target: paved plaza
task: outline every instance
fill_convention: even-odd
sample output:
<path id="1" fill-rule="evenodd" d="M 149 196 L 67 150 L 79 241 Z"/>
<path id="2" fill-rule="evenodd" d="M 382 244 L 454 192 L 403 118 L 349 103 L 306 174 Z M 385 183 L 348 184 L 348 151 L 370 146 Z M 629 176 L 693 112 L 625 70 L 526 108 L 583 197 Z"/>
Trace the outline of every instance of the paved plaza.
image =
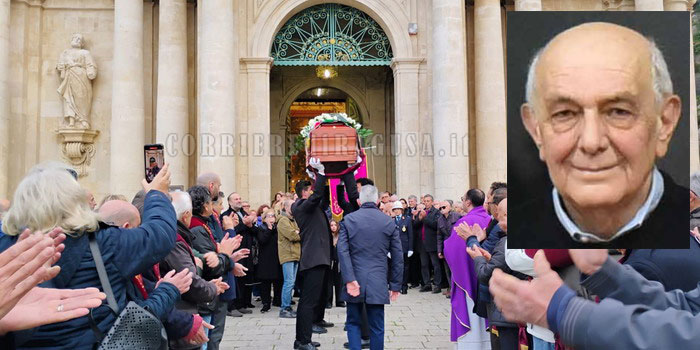
<path id="1" fill-rule="evenodd" d="M 416 289 L 410 289 L 408 295 L 401 295 L 396 303 L 385 307 L 385 349 L 423 349 L 442 350 L 453 349 L 454 345 L 449 341 L 450 303 L 442 294 L 420 293 Z M 227 317 L 226 329 L 220 349 L 280 349 L 291 350 L 295 336 L 295 319 L 282 319 L 278 317 L 279 308 L 273 307 L 271 311 L 264 314 L 260 313 L 260 302 L 253 302 L 256 307 L 252 313 L 241 318 Z M 320 335 L 314 334 L 313 340 L 321 343 L 320 350 L 336 350 L 343 349 L 343 343 L 347 341 L 343 326 L 346 317 L 345 308 L 334 307 L 326 312 L 326 320 L 335 323 L 335 327 L 329 328 L 328 333 Z"/>

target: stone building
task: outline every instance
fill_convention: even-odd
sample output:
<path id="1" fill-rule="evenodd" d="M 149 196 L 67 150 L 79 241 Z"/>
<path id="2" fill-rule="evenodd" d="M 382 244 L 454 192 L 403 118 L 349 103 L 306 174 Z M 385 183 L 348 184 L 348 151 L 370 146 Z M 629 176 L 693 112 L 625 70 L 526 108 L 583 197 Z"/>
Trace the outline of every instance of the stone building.
<path id="1" fill-rule="evenodd" d="M 172 183 L 189 187 L 198 173 L 212 170 L 221 175 L 225 193 L 235 190 L 255 204 L 269 201 L 273 192 L 292 189 L 301 168 L 285 157 L 293 136 L 309 117 L 321 112 L 341 111 L 349 114 L 374 131 L 369 150 L 369 174 L 380 187 L 402 195 L 432 193 L 438 198 L 458 198 L 468 186 L 487 187 L 493 180 L 506 180 L 505 93 L 504 45 L 507 11 L 615 10 L 690 10 L 695 0 L 337 0 L 332 3 L 317 0 L 0 0 L 0 198 L 9 196 L 25 172 L 37 163 L 51 159 L 70 161 L 81 175 L 80 181 L 99 198 L 108 193 L 135 194 L 144 175 L 143 144 L 165 143 L 166 157 L 173 171 Z M 65 106 L 73 101 L 56 91 L 64 78 L 56 64 L 76 33 L 82 34 L 82 50 L 87 50 L 97 70 L 96 77 L 77 79 L 77 95 L 87 86 L 92 97 L 89 109 L 89 128 L 65 126 Z M 697 158 L 697 132 L 691 136 L 692 154 Z M 79 75 L 86 73 L 80 63 L 67 64 Z M 698 169 L 697 159 L 692 160 L 691 169 Z"/>

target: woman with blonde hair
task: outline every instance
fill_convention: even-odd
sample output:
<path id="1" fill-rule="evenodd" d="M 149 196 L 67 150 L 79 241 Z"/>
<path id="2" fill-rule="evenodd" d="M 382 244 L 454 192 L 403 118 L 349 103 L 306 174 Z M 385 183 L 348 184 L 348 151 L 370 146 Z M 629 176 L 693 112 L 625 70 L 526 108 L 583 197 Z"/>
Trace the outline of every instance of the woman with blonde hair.
<path id="1" fill-rule="evenodd" d="M 0 237 L 0 248 L 12 245 L 25 228 L 45 234 L 55 228 L 61 228 L 66 235 L 65 248 L 56 265 L 60 267 L 60 274 L 45 284 L 47 288 L 70 289 L 92 287 L 102 288 L 94 260 L 88 241 L 94 238 L 99 247 L 110 284 L 120 313 L 126 306 L 126 288 L 132 277 L 149 269 L 167 255 L 174 246 L 176 235 L 176 215 L 167 195 L 170 177 L 167 163 L 151 183 L 142 182 L 146 195 L 141 226 L 128 229 L 120 228 L 99 222 L 98 214 L 90 209 L 86 192 L 69 172 L 68 167 L 60 163 L 48 163 L 34 167 L 19 184 L 14 194 L 13 205 L 4 217 L 2 228 L 5 235 Z M 37 327 L 31 336 L 25 339 L 15 338 L 17 347 L 51 349 L 92 349 L 98 341 L 87 317 L 82 317 L 65 322 Z M 92 310 L 93 319 L 100 333 L 107 334 L 117 317 L 106 304 Z M 160 286 L 171 289 L 179 296 L 178 288 L 164 281 Z"/>

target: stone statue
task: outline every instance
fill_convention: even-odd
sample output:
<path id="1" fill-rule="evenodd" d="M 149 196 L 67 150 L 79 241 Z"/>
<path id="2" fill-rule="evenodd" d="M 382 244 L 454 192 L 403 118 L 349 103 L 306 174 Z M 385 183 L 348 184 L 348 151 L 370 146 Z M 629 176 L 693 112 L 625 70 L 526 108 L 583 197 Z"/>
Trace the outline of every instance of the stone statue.
<path id="1" fill-rule="evenodd" d="M 82 34 L 73 34 L 71 41 L 71 48 L 65 50 L 61 53 L 56 68 L 60 75 L 61 83 L 57 90 L 63 101 L 63 111 L 64 121 L 62 124 L 62 128 L 81 129 L 90 129 L 90 122 L 89 118 L 92 102 L 92 86 L 91 80 L 95 79 L 97 73 L 97 69 L 93 59 L 89 51 L 82 48 L 84 40 Z"/>

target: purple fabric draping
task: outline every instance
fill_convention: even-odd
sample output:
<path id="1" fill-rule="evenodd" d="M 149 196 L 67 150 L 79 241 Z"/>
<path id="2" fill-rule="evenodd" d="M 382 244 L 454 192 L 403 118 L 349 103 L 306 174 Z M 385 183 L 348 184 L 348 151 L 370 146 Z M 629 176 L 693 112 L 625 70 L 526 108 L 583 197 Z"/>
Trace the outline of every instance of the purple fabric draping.
<path id="1" fill-rule="evenodd" d="M 452 272 L 451 301 L 452 308 L 451 319 L 451 341 L 456 341 L 462 336 L 470 331 L 469 313 L 471 312 L 467 305 L 467 297 L 474 301 L 476 296 L 477 288 L 478 284 L 473 261 L 466 252 L 466 242 L 458 235 L 453 226 L 451 235 L 444 243 L 444 252 L 445 258 Z M 466 223 L 471 226 L 476 223 L 484 230 L 490 221 L 490 217 L 483 207 L 479 206 L 458 220 L 455 224 L 455 227 L 462 223 Z"/>

